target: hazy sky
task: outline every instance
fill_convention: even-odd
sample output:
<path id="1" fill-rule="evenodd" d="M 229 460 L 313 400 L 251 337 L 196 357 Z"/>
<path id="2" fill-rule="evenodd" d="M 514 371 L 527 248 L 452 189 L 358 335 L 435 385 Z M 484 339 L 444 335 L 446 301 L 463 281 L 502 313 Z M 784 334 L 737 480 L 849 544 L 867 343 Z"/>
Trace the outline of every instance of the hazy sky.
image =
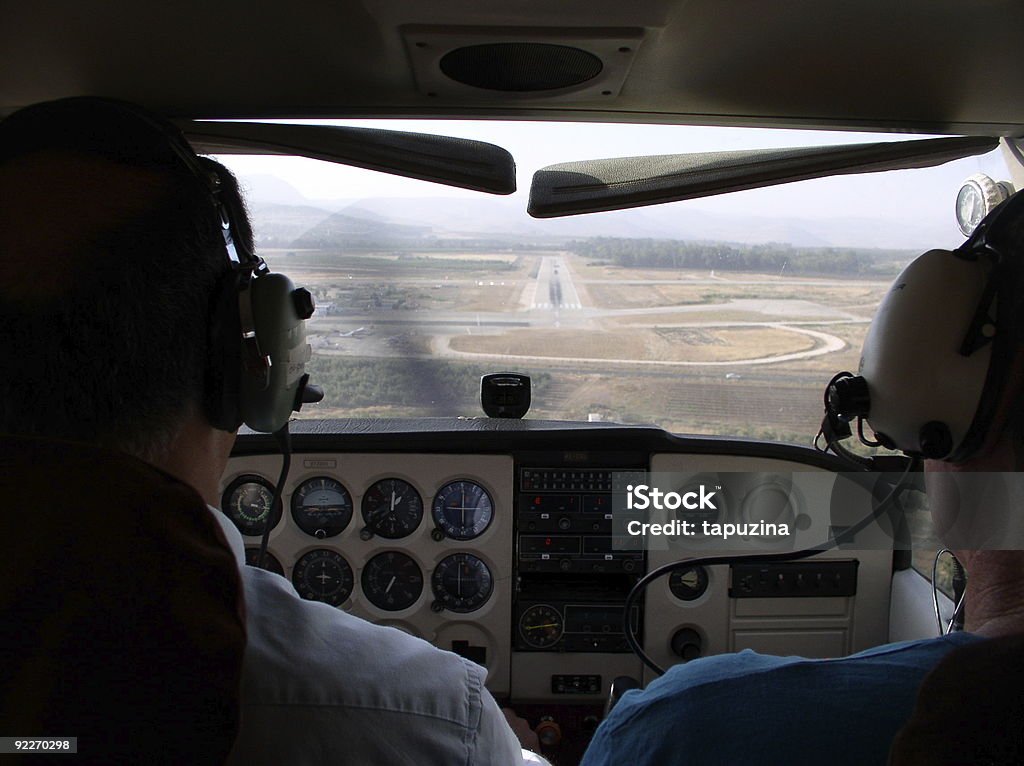
<path id="1" fill-rule="evenodd" d="M 509 150 L 517 162 L 518 190 L 514 198 L 521 199 L 524 217 L 530 180 L 535 170 L 550 164 L 593 158 L 852 143 L 923 138 L 896 134 L 844 133 L 839 132 L 612 124 L 471 121 L 362 120 L 321 123 L 425 132 L 489 141 Z M 736 215 L 822 217 L 838 216 L 875 217 L 882 220 L 901 221 L 918 215 L 933 219 L 941 215 L 954 222 L 954 201 L 964 178 L 981 171 L 998 180 L 1010 180 L 1000 151 L 985 156 L 966 159 L 929 169 L 834 177 L 671 204 L 686 205 L 689 209 L 728 212 Z M 310 199 L 356 199 L 365 197 L 484 196 L 477 193 L 303 158 L 232 156 L 220 158 L 239 175 L 270 174 L 285 180 Z"/>

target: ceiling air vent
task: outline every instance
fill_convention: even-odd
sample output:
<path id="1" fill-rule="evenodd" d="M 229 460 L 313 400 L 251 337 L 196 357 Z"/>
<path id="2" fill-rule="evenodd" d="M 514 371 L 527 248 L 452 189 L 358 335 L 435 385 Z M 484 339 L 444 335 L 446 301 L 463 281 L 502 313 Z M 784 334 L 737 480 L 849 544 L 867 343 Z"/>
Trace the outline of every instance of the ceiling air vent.
<path id="1" fill-rule="evenodd" d="M 446 76 L 459 83 L 478 88 L 507 92 L 543 91 L 571 87 L 589 81 L 601 73 L 603 67 L 600 57 L 575 47 L 542 43 L 523 42 L 482 44 L 458 48 L 445 54 L 439 62 L 440 69 Z"/>
<path id="2" fill-rule="evenodd" d="M 619 94 L 643 37 L 642 29 L 557 29 L 405 26 L 402 33 L 420 91 L 427 97 L 461 101 L 485 102 L 498 99 L 549 100 L 565 96 L 577 101 L 582 99 L 609 100 Z"/>

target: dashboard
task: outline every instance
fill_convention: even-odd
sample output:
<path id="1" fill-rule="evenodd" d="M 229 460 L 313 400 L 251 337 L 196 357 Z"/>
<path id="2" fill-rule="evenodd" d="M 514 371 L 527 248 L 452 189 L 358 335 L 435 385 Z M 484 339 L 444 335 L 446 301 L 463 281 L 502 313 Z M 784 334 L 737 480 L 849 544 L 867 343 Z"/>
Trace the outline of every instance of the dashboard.
<path id="1" fill-rule="evenodd" d="M 675 550 L 618 550 L 612 545 L 611 496 L 613 477 L 619 471 L 686 472 L 742 472 L 766 477 L 788 472 L 837 472 L 845 467 L 809 448 L 714 438 L 682 438 L 652 427 L 477 419 L 415 419 L 407 420 L 298 421 L 292 425 L 293 456 L 278 518 L 272 518 L 267 564 L 292 581 L 301 596 L 326 602 L 376 623 L 393 626 L 487 667 L 489 689 L 498 699 L 554 719 L 563 715 L 562 729 L 592 729 L 616 676 L 631 676 L 645 684 L 654 678 L 628 647 L 623 632 L 623 605 L 630 588 L 645 572 L 681 557 Z M 630 617 L 646 652 L 663 667 L 697 657 L 749 648 L 768 653 L 829 658 L 886 642 L 893 551 L 842 549 L 802 562 L 749 570 L 738 564 L 693 568 L 652 583 Z M 270 436 L 241 433 L 222 481 L 222 507 L 241 530 L 253 558 L 282 461 Z M 744 496 L 768 490 L 757 482 L 742 489 Z"/>

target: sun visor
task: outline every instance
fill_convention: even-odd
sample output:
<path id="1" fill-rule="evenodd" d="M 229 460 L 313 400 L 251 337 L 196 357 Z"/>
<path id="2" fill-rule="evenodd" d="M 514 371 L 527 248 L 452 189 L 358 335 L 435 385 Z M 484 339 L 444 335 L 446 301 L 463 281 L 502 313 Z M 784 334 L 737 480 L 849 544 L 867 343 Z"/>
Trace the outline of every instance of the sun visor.
<path id="1" fill-rule="evenodd" d="M 531 185 L 528 213 L 535 218 L 548 218 L 653 205 L 842 174 L 854 174 L 934 166 L 965 157 L 989 152 L 998 146 L 998 139 L 986 137 L 954 137 L 921 140 L 833 146 L 632 157 L 571 162 L 549 166 L 536 172 Z"/>
<path id="2" fill-rule="evenodd" d="M 300 156 L 493 194 L 511 194 L 516 190 L 515 163 L 510 153 L 497 146 L 479 141 L 435 135 L 366 128 L 240 122 L 178 121 L 178 125 L 197 152 L 211 154 L 267 154 Z"/>

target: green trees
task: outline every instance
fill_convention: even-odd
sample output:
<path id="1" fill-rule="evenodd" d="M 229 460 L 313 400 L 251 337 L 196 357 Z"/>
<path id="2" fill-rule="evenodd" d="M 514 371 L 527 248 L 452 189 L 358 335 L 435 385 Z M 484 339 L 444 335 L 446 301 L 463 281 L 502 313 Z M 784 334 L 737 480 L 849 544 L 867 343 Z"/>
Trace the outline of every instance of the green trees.
<path id="1" fill-rule="evenodd" d="M 762 274 L 829 275 L 876 277 L 894 276 L 916 253 L 896 251 L 846 248 L 802 248 L 780 243 L 750 245 L 714 242 L 690 242 L 673 240 L 633 239 L 599 237 L 569 242 L 568 249 L 579 255 L 626 268 L 655 268 L 753 272 Z"/>

